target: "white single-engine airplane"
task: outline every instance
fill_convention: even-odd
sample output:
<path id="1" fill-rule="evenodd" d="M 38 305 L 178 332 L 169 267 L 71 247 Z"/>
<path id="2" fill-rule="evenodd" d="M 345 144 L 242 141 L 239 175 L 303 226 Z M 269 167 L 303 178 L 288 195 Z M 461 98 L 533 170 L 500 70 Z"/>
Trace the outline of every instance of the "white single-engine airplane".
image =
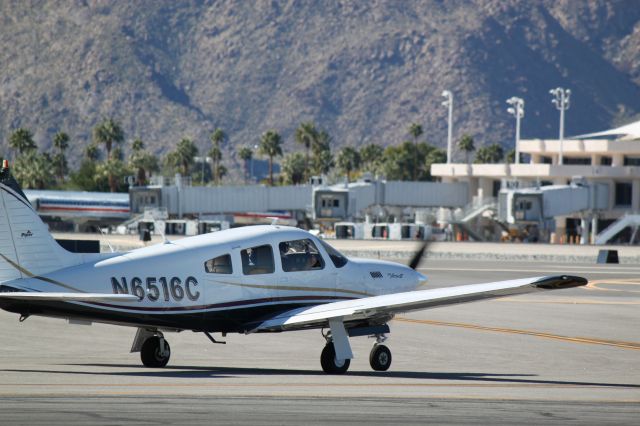
<path id="1" fill-rule="evenodd" d="M 384 261 L 347 258 L 323 241 L 300 229 L 275 225 L 238 228 L 163 243 L 123 253 L 78 254 L 68 252 L 58 245 L 24 195 L 5 162 L 0 173 L 0 308 L 20 315 L 20 322 L 34 314 L 88 322 L 101 322 L 138 328 L 131 351 L 141 353 L 142 363 L 148 367 L 164 367 L 170 359 L 170 347 L 162 332 L 189 330 L 201 332 L 217 344 L 210 332 L 237 333 L 277 332 L 305 329 L 328 329 L 323 335 L 327 342 L 320 356 L 322 370 L 337 375 L 348 370 L 352 353 L 348 337 L 373 335 L 377 340 L 370 354 L 370 367 L 381 372 L 391 365 L 391 352 L 383 343 L 389 330 L 387 323 L 398 313 L 540 291 L 576 287 L 588 283 L 584 278 L 573 276 L 548 276 L 426 290 L 416 290 L 427 278 L 415 270 L 423 254 L 425 245 L 416 253 L 408 266 Z"/>

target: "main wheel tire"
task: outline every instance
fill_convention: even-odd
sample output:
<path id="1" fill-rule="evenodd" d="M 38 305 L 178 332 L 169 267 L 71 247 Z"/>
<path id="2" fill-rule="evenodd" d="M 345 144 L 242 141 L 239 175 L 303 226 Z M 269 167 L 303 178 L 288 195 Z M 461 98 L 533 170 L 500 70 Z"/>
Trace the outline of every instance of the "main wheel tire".
<path id="1" fill-rule="evenodd" d="M 163 355 L 160 345 L 162 340 L 158 337 L 154 336 L 145 340 L 141 348 L 141 359 L 144 366 L 152 368 L 161 368 L 166 366 L 170 358 L 170 344 L 164 339 L 165 350 Z"/>
<path id="2" fill-rule="evenodd" d="M 328 374 L 344 374 L 348 369 L 350 365 L 350 360 L 346 359 L 339 363 L 336 359 L 335 347 L 333 343 L 328 343 L 322 351 L 321 356 L 321 365 L 324 372 Z"/>
<path id="3" fill-rule="evenodd" d="M 392 358 L 391 352 L 388 347 L 384 345 L 378 344 L 373 347 L 370 353 L 369 361 L 371 366 L 373 370 L 378 371 L 384 371 L 388 370 L 391 364 Z"/>

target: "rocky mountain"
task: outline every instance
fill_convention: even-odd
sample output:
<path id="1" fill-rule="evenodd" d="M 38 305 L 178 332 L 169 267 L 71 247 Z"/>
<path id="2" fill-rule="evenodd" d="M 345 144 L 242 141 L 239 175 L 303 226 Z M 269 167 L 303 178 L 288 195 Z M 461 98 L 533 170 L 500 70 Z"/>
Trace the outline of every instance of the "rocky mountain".
<path id="1" fill-rule="evenodd" d="M 230 135 L 225 154 L 228 162 L 239 145 L 254 145 L 264 131 L 272 127 L 282 132 L 286 150 L 294 150 L 293 131 L 300 122 L 311 120 L 330 132 L 337 146 L 369 143 L 394 144 L 406 139 L 409 122 L 423 123 L 427 141 L 442 146 L 446 143 L 446 113 L 440 93 L 446 88 L 454 93 L 454 138 L 469 132 L 479 144 L 498 142 L 511 146 L 515 121 L 506 112 L 506 98 L 516 95 L 525 99 L 526 114 L 522 127 L 523 137 L 557 137 L 558 115 L 550 101 L 549 89 L 560 85 L 572 89 L 572 100 L 566 121 L 567 135 L 597 131 L 640 114 L 640 7 L 637 0 L 483 0 L 253 1 L 173 1 L 3 0 L 0 5 L 0 153 L 6 152 L 9 132 L 21 126 L 32 130 L 40 147 L 49 147 L 54 132 L 65 129 L 78 146 L 90 140 L 92 127 L 104 117 L 114 117 L 122 123 L 128 138 L 142 137 L 156 153 L 167 152 L 181 137 L 192 137 L 201 149 L 209 148 L 208 134 L 218 126 Z"/>

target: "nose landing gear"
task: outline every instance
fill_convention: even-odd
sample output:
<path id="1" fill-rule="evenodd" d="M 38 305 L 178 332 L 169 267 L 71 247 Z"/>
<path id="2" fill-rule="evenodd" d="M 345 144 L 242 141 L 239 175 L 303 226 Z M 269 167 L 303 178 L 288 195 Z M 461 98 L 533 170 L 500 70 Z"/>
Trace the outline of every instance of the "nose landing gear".
<path id="1" fill-rule="evenodd" d="M 386 346 L 381 344 L 376 343 L 373 347 L 370 353 L 369 360 L 371 368 L 376 371 L 387 371 L 391 365 L 392 357 L 390 349 Z"/>
<path id="2" fill-rule="evenodd" d="M 369 360 L 371 368 L 375 371 L 387 371 L 391 365 L 392 357 L 390 349 L 385 345 L 382 344 L 389 338 L 384 333 L 375 334 L 376 341 L 370 353 Z"/>

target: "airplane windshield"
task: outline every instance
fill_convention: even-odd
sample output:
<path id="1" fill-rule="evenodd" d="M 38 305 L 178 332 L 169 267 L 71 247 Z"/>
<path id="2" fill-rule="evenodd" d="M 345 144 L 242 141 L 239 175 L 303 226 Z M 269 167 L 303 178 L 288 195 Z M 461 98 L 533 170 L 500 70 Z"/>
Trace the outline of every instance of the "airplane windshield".
<path id="1" fill-rule="evenodd" d="M 309 239 L 296 240 L 283 242 L 279 243 L 279 250 L 281 255 L 282 267 L 284 272 L 319 270 L 324 268 L 324 262 L 315 244 Z"/>
<path id="2" fill-rule="evenodd" d="M 338 251 L 330 245 L 324 241 L 320 240 L 320 242 L 323 246 L 336 268 L 340 268 L 344 266 L 349 260 Z"/>

